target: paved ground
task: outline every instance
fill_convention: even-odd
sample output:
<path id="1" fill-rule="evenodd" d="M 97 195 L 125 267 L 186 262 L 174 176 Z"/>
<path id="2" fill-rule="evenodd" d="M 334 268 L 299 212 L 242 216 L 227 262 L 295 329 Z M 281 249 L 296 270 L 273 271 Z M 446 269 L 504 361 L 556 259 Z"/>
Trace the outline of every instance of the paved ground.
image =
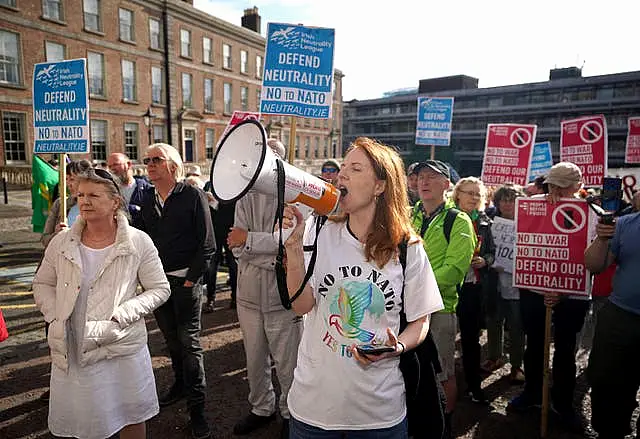
<path id="1" fill-rule="evenodd" d="M 38 234 L 30 233 L 30 193 L 11 191 L 9 205 L 0 205 L 0 306 L 8 323 L 10 338 L 0 345 L 0 439 L 52 438 L 47 429 L 47 404 L 38 398 L 48 387 L 50 365 L 43 330 L 44 323 L 34 304 L 30 289 L 30 283 L 42 252 Z M 214 313 L 203 315 L 202 345 L 205 351 L 205 363 L 207 379 L 207 415 L 213 425 L 218 439 L 231 437 L 232 426 L 248 409 L 246 401 L 248 391 L 241 334 L 235 311 L 228 309 L 229 293 L 219 294 L 218 307 Z M 519 439 L 538 438 L 538 414 L 506 415 L 505 408 L 508 400 L 519 392 L 522 388 L 510 386 L 506 377 L 508 366 L 484 380 L 483 385 L 492 403 L 487 407 L 480 407 L 462 399 L 459 404 L 454 419 L 456 436 L 460 438 L 495 439 Z M 148 424 L 148 438 L 188 438 L 188 417 L 184 405 L 178 404 L 163 411 Z M 171 381 L 170 365 L 162 338 L 153 319 L 148 318 L 149 344 L 159 391 L 167 389 Z M 590 411 L 588 391 L 584 374 L 589 346 L 585 346 L 578 354 L 578 384 L 576 405 L 587 419 Z M 279 421 L 255 433 L 250 438 L 279 438 Z M 564 432 L 552 422 L 548 438 L 572 439 L 582 437 Z M 463 380 L 458 369 L 459 383 Z"/>

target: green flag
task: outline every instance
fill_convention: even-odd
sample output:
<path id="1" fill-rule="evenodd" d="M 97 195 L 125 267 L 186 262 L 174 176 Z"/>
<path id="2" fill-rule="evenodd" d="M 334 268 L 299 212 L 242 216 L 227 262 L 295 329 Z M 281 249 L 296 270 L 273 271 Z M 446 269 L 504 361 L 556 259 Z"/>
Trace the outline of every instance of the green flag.
<path id="1" fill-rule="evenodd" d="M 32 217 L 33 231 L 35 232 L 42 233 L 44 228 L 49 211 L 53 202 L 53 198 L 54 190 L 59 181 L 59 176 L 58 171 L 53 168 L 46 162 L 36 155 L 33 156 L 32 171 L 33 180 L 32 191 L 32 205 L 33 213 Z"/>

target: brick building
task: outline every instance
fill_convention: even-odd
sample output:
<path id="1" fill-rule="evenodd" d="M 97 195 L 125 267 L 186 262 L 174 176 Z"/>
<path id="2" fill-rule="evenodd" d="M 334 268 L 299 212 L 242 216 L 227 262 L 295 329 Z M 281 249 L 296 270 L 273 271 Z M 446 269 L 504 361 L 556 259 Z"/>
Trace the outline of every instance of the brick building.
<path id="1" fill-rule="evenodd" d="M 16 182 L 28 180 L 33 146 L 33 127 L 31 93 L 33 65 L 40 62 L 79 58 L 87 58 L 89 82 L 91 130 L 91 159 L 97 162 L 104 161 L 110 152 L 125 152 L 135 161 L 140 161 L 148 143 L 164 141 L 177 147 L 185 161 L 203 164 L 214 155 L 216 145 L 233 110 L 258 111 L 266 39 L 260 35 L 261 19 L 256 8 L 246 10 L 239 27 L 194 8 L 191 0 L 125 0 L 118 2 L 103 0 L 0 0 L 0 167 L 3 175 Z M 296 163 L 315 172 L 325 157 L 341 156 L 342 96 L 341 81 L 342 73 L 336 70 L 333 120 L 325 121 L 298 119 Z M 265 116 L 263 122 L 269 131 L 286 142 L 289 137 L 289 118 Z"/>

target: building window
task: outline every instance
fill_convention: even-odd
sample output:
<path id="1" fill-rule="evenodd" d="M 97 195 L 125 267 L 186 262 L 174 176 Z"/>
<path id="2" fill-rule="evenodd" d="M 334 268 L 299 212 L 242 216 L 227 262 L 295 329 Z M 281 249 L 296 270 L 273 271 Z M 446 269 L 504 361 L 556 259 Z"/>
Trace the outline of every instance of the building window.
<path id="1" fill-rule="evenodd" d="M 162 32 L 159 20 L 150 17 L 149 22 L 149 30 L 150 46 L 152 49 L 156 49 L 160 50 L 163 46 L 162 36 Z"/>
<path id="2" fill-rule="evenodd" d="M 107 122 L 103 120 L 90 120 L 91 140 L 91 151 L 93 160 L 100 161 L 107 161 Z"/>
<path id="3" fill-rule="evenodd" d="M 138 160 L 138 123 L 124 123 L 124 135 L 125 153 L 132 161 Z"/>
<path id="4" fill-rule="evenodd" d="M 241 109 L 244 111 L 248 111 L 248 95 L 249 91 L 248 87 L 241 87 L 240 92 L 241 90 Z"/>
<path id="5" fill-rule="evenodd" d="M 151 67 L 152 85 L 152 103 L 157 104 L 162 104 L 164 95 L 163 90 L 163 69 L 159 67 L 153 66 Z"/>
<path id="6" fill-rule="evenodd" d="M 21 77 L 20 73 L 21 69 L 20 61 L 20 44 L 18 34 L 1 30 L 0 31 L 0 83 L 17 85 L 21 84 Z"/>
<path id="7" fill-rule="evenodd" d="M 121 64 L 122 68 L 122 85 L 123 93 L 122 97 L 124 101 L 136 101 L 136 87 L 135 66 L 135 62 L 127 60 L 122 60 Z"/>
<path id="8" fill-rule="evenodd" d="M 106 97 L 104 77 L 104 55 L 99 53 L 88 52 L 88 64 L 89 88 L 90 96 Z"/>
<path id="9" fill-rule="evenodd" d="M 17 7 L 16 0 L 0 0 L 0 6 L 4 6 L 12 8 L 16 8 Z"/>
<path id="10" fill-rule="evenodd" d="M 614 88 L 614 98 L 627 98 L 632 97 L 634 96 L 633 85 L 632 83 L 623 83 L 621 84 L 616 84 Z"/>
<path id="11" fill-rule="evenodd" d="M 315 143 L 313 153 L 313 157 L 311 158 L 317 158 L 319 157 L 320 149 L 320 139 L 319 137 L 315 137 Z"/>
<path id="12" fill-rule="evenodd" d="M 53 42 L 47 41 L 45 43 L 45 56 L 46 62 L 54 62 L 63 61 L 65 58 L 65 46 L 61 44 Z"/>
<path id="13" fill-rule="evenodd" d="M 591 87 L 592 88 L 580 88 L 578 91 L 578 99 L 582 101 L 585 100 L 593 100 L 595 97 L 595 89 Z"/>
<path id="14" fill-rule="evenodd" d="M 182 91 L 183 108 L 193 108 L 192 93 L 192 75 L 187 73 L 182 73 L 181 77 Z"/>
<path id="15" fill-rule="evenodd" d="M 231 69 L 232 68 L 231 47 L 231 46 L 227 44 L 223 44 L 223 68 L 227 69 Z"/>
<path id="16" fill-rule="evenodd" d="M 205 37 L 203 37 L 203 62 L 209 64 L 213 64 L 212 57 L 212 42 L 211 38 Z"/>
<path id="17" fill-rule="evenodd" d="M 3 112 L 3 124 L 4 144 L 5 158 L 6 162 L 26 162 L 25 133 L 25 115 L 20 113 Z"/>
<path id="18" fill-rule="evenodd" d="M 100 10 L 100 0 L 83 0 L 84 16 L 84 26 L 86 30 L 101 32 L 102 28 L 102 24 Z"/>
<path id="19" fill-rule="evenodd" d="M 256 111 L 260 112 L 261 94 L 261 89 L 259 88 L 257 89 L 256 90 Z"/>
<path id="20" fill-rule="evenodd" d="M 119 36 L 121 40 L 132 42 L 135 41 L 134 20 L 134 12 L 123 8 L 119 8 Z"/>
<path id="21" fill-rule="evenodd" d="M 300 157 L 300 146 L 299 148 L 300 142 L 300 136 L 298 135 L 296 135 L 295 140 L 295 151 L 294 155 L 296 159 Z"/>
<path id="22" fill-rule="evenodd" d="M 248 73 L 248 52 L 244 50 L 240 50 L 240 69 L 241 73 Z"/>
<path id="23" fill-rule="evenodd" d="M 214 155 L 215 130 L 211 128 L 207 128 L 205 132 L 205 145 L 206 159 L 213 159 Z"/>
<path id="24" fill-rule="evenodd" d="M 328 158 L 329 156 L 329 139 L 328 137 L 324 139 L 324 145 L 323 158 Z"/>
<path id="25" fill-rule="evenodd" d="M 311 149 L 310 151 L 311 145 L 311 139 L 308 137 L 306 137 L 305 140 L 305 158 L 311 158 Z"/>
<path id="26" fill-rule="evenodd" d="M 214 112 L 214 107 L 213 84 L 213 79 L 209 78 L 204 78 L 204 110 L 208 112 Z"/>
<path id="27" fill-rule="evenodd" d="M 63 21 L 63 15 L 62 4 L 61 0 L 43 0 L 42 6 L 43 8 L 43 17 L 59 21 Z"/>
<path id="28" fill-rule="evenodd" d="M 606 86 L 602 86 L 598 87 L 597 92 L 597 99 L 600 100 L 609 100 L 613 98 L 613 86 L 609 85 L 604 85 Z"/>
<path id="29" fill-rule="evenodd" d="M 165 141 L 165 134 L 164 136 L 165 129 L 164 125 L 153 125 L 152 130 L 152 139 L 153 143 L 161 143 Z"/>
<path id="30" fill-rule="evenodd" d="M 191 58 L 191 33 L 190 31 L 185 29 L 181 29 L 180 33 L 181 39 L 181 55 L 182 57 Z"/>
<path id="31" fill-rule="evenodd" d="M 229 83 L 224 83 L 224 97 L 223 95 L 224 101 L 224 113 L 227 114 L 231 114 L 232 112 L 232 85 Z"/>
<path id="32" fill-rule="evenodd" d="M 262 61 L 262 56 L 258 55 L 257 57 L 256 55 L 256 77 L 261 79 L 263 70 Z"/>

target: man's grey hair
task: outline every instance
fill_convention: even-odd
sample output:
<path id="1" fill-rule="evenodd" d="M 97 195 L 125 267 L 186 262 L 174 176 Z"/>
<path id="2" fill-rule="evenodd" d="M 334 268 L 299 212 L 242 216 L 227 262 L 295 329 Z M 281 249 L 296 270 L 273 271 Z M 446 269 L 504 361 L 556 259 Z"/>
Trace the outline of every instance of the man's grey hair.
<path id="1" fill-rule="evenodd" d="M 153 150 L 159 150 L 163 152 L 169 162 L 176 165 L 172 175 L 176 181 L 181 181 L 184 177 L 184 166 L 180 155 L 176 148 L 168 144 L 164 143 L 154 143 L 147 148 L 147 153 Z"/>

